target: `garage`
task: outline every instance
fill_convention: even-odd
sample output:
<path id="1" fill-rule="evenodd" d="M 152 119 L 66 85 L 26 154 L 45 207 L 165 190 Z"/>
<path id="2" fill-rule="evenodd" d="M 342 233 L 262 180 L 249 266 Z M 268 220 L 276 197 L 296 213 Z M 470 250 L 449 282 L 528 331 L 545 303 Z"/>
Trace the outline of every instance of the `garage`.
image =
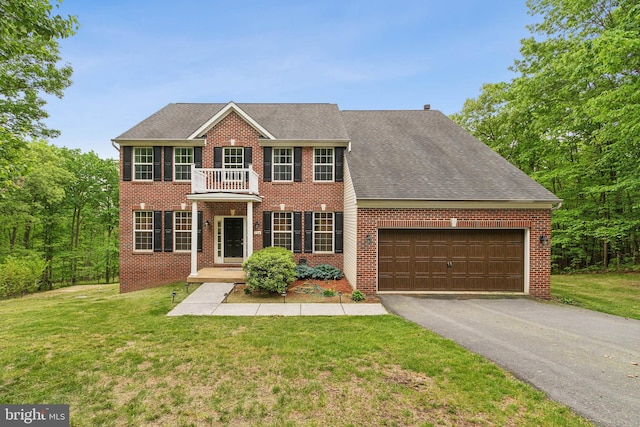
<path id="1" fill-rule="evenodd" d="M 378 291 L 451 292 L 524 292 L 524 230 L 520 229 L 380 229 L 378 235 Z"/>

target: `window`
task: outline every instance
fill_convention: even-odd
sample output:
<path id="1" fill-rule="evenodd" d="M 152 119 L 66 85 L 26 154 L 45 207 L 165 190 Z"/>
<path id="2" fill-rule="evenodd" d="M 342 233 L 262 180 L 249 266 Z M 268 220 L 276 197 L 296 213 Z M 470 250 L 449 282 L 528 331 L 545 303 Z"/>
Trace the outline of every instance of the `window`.
<path id="1" fill-rule="evenodd" d="M 137 251 L 153 251 L 153 211 L 136 211 L 134 214 L 134 249 Z"/>
<path id="2" fill-rule="evenodd" d="M 175 251 L 191 251 L 191 240 L 192 218 L 192 213 L 188 211 L 176 211 L 174 214 L 174 239 Z"/>
<path id="3" fill-rule="evenodd" d="M 135 180 L 153 180 L 153 147 L 138 147 L 134 149 L 134 160 Z"/>
<path id="4" fill-rule="evenodd" d="M 314 151 L 314 181 L 334 181 L 334 148 L 316 148 Z"/>
<path id="5" fill-rule="evenodd" d="M 273 148 L 273 181 L 293 181 L 293 150 L 290 148 Z"/>
<path id="6" fill-rule="evenodd" d="M 228 169 L 234 169 L 243 168 L 244 165 L 243 160 L 243 154 L 244 150 L 243 147 L 224 147 L 224 159 L 223 168 Z"/>
<path id="7" fill-rule="evenodd" d="M 334 228 L 333 213 L 318 212 L 314 214 L 314 225 L 313 232 L 314 252 L 334 252 L 333 244 Z"/>
<path id="8" fill-rule="evenodd" d="M 189 181 L 191 178 L 191 166 L 194 162 L 193 151 L 193 147 L 186 147 L 182 148 L 174 148 L 175 180 L 178 181 Z"/>
<path id="9" fill-rule="evenodd" d="M 273 241 L 272 245 L 285 248 L 292 251 L 293 231 L 293 227 L 292 212 L 274 212 L 273 215 L 272 237 Z"/>

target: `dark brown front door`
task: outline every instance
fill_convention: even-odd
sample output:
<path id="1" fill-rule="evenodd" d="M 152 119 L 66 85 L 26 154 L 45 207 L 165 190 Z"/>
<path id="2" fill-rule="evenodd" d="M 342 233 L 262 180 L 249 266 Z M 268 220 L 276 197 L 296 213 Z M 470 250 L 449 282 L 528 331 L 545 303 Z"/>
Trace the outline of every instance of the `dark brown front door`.
<path id="1" fill-rule="evenodd" d="M 224 218 L 224 258 L 243 258 L 243 218 Z"/>
<path id="2" fill-rule="evenodd" d="M 380 229 L 379 233 L 378 262 L 378 291 L 475 291 L 524 292 L 524 230 L 467 230 L 463 229 L 451 230 L 394 230 Z"/>

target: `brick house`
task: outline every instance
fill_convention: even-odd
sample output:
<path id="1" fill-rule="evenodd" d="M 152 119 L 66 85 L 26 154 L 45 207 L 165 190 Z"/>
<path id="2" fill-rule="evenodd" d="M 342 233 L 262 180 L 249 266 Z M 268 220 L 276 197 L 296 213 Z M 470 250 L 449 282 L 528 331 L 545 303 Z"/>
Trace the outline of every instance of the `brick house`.
<path id="1" fill-rule="evenodd" d="M 550 254 L 551 210 L 561 201 L 438 111 L 428 109 L 412 111 L 341 111 L 336 104 L 170 104 L 113 140 L 120 147 L 120 171 L 121 293 L 178 281 L 200 281 L 202 270 L 209 267 L 237 266 L 255 251 L 268 246 L 284 246 L 292 251 L 298 263 L 303 257 L 310 266 L 326 262 L 343 270 L 352 287 L 368 292 L 494 292 L 527 294 L 545 298 L 550 296 Z"/>

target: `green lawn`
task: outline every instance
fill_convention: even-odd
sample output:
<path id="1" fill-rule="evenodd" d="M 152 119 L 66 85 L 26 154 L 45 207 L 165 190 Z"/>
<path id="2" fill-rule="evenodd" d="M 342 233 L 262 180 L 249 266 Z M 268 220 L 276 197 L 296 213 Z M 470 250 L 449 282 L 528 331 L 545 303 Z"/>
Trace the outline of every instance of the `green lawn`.
<path id="1" fill-rule="evenodd" d="M 233 318 L 164 316 L 172 308 L 171 291 L 177 290 L 178 300 L 184 296 L 184 287 L 172 286 L 120 295 L 115 284 L 69 288 L 0 302 L 0 403 L 70 403 L 72 426 L 171 426 L 252 425 L 295 426 L 511 425 L 552 426 L 590 425 L 565 407 L 547 400 L 544 394 L 519 381 L 479 356 L 393 315 L 370 317 L 267 317 Z"/>
<path id="2" fill-rule="evenodd" d="M 640 274 L 636 273 L 631 274 L 596 273 L 592 274 L 581 274 L 553 275 L 551 282 L 552 297 L 558 301 L 583 307 L 589 309 L 640 320 Z"/>

